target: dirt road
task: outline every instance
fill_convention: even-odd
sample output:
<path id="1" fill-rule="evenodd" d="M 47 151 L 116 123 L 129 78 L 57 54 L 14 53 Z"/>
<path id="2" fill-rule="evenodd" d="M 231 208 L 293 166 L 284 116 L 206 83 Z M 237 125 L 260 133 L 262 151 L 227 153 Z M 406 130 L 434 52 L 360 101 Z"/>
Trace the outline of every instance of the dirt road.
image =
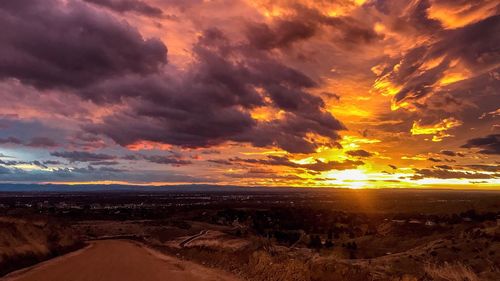
<path id="1" fill-rule="evenodd" d="M 87 248 L 77 252 L 48 261 L 25 271 L 16 272 L 0 280 L 5 281 L 110 281 L 207 281 L 239 281 L 239 279 L 227 273 L 217 270 L 208 268 L 186 261 L 180 260 L 174 257 L 164 255 L 130 241 L 122 240 L 104 240 L 94 242 Z"/>
<path id="2" fill-rule="evenodd" d="M 202 230 L 200 233 L 190 237 L 179 243 L 179 245 L 181 248 L 185 246 L 192 241 L 208 233 L 208 230 Z"/>

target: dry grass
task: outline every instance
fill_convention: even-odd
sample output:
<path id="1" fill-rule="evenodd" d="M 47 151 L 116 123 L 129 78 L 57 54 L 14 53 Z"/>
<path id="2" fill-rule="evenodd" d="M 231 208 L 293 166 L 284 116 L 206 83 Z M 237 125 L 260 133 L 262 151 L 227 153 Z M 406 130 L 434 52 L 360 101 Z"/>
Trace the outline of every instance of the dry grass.
<path id="1" fill-rule="evenodd" d="M 441 265 L 429 264 L 425 265 L 424 269 L 427 274 L 431 276 L 434 280 L 457 281 L 479 281 L 479 279 L 475 273 L 467 266 L 460 263 L 448 264 L 450 263 L 445 263 Z"/>

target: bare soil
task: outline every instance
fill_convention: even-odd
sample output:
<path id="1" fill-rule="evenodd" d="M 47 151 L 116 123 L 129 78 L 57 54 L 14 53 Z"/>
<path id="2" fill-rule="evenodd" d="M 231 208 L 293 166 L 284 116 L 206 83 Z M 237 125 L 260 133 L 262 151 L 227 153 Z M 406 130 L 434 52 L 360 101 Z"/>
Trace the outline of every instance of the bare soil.
<path id="1" fill-rule="evenodd" d="M 92 242 L 88 248 L 51 260 L 28 269 L 12 273 L 0 280 L 7 281 L 65 281 L 69 280 L 76 281 L 111 281 L 115 280 L 126 281 L 130 280 L 155 281 L 165 280 L 174 281 L 238 281 L 238 278 L 222 271 L 208 268 L 191 262 L 181 260 L 171 256 L 164 255 L 135 242 L 124 240 L 105 240 Z"/>

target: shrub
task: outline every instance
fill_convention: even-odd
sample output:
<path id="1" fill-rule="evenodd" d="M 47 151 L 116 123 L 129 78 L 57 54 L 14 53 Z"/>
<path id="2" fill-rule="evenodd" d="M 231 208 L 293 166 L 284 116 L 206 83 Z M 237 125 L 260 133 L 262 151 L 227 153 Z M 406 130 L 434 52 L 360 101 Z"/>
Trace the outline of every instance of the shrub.
<path id="1" fill-rule="evenodd" d="M 468 267 L 460 263 L 450 264 L 445 262 L 443 265 L 427 264 L 424 267 L 424 271 L 434 279 L 440 280 L 453 281 L 479 281 L 479 279 L 475 273 Z"/>

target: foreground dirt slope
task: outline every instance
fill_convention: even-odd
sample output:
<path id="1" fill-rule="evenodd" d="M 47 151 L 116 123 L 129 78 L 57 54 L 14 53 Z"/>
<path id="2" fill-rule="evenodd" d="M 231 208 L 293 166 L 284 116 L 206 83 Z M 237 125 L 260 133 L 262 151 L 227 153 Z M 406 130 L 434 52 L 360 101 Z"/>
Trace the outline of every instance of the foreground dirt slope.
<path id="1" fill-rule="evenodd" d="M 4 281 L 65 281 L 69 280 L 76 281 L 110 281 L 115 280 L 126 281 L 130 280 L 155 281 L 165 280 L 174 281 L 237 281 L 237 278 L 221 271 L 207 268 L 155 252 L 131 241 L 119 240 L 105 240 L 94 242 L 87 248 L 75 253 L 60 257 L 42 264 L 24 272 L 17 272 L 6 277 Z"/>
<path id="2" fill-rule="evenodd" d="M 11 271 L 45 260 L 76 249 L 84 245 L 81 242 L 71 229 L 62 225 L 58 222 L 39 218 L 26 219 L 9 217 L 0 217 L 0 276 Z"/>

